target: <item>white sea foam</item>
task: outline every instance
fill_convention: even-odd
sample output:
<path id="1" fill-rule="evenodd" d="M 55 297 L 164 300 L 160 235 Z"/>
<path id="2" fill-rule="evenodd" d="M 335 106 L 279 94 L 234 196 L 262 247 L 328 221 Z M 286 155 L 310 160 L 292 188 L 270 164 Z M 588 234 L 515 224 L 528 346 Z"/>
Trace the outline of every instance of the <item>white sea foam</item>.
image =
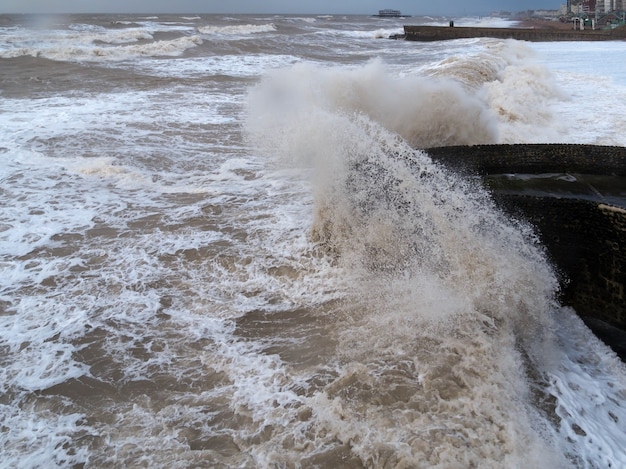
<path id="1" fill-rule="evenodd" d="M 12 313 L 0 316 L 0 341 L 21 359 L 2 363 L 2 385 L 23 392 L 41 391 L 85 376 L 107 381 L 108 375 L 86 366 L 76 358 L 83 348 L 71 342 L 95 330 L 107 330 L 106 355 L 122 369 L 124 383 L 153 379 L 154 370 L 170 370 L 183 380 L 187 367 L 182 365 L 173 344 L 148 358 L 134 355 L 127 345 L 142 349 L 148 327 L 156 332 L 150 343 L 168 343 L 173 334 L 182 334 L 180 344 L 211 341 L 211 347 L 200 353 L 205 367 L 223 372 L 233 383 L 205 396 L 208 403 L 237 396 L 232 405 L 243 408 L 249 397 L 259 416 L 269 401 L 282 393 L 289 399 L 295 392 L 282 389 L 275 379 L 282 373 L 279 358 L 258 353 L 260 345 L 233 340 L 231 325 L 226 320 L 272 303 L 275 309 L 327 300 L 339 283 L 323 274 L 324 259 L 309 257 L 309 269 L 295 252 L 311 250 L 306 238 L 306 208 L 296 196 L 304 190 L 284 174 L 269 174 L 250 181 L 245 175 L 260 169 L 247 159 L 232 158 L 199 179 L 196 187 L 211 189 L 195 203 L 173 207 L 159 194 L 189 196 L 195 192 L 184 188 L 194 178 L 188 174 L 179 180 L 179 188 L 151 184 L 108 191 L 107 179 L 118 177 L 119 170 L 100 158 L 61 162 L 58 167 L 47 166 L 29 157 L 28 162 L 57 182 L 55 205 L 70 218 L 73 209 L 87 211 L 84 203 L 75 203 L 76 188 L 66 183 L 76 178 L 61 169 L 65 165 L 78 171 L 93 197 L 90 217 L 95 234 L 100 229 L 129 231 L 127 224 L 159 216 L 173 224 L 205 218 L 204 204 L 231 207 L 236 230 L 248 233 L 244 245 L 228 232 L 229 228 L 207 225 L 206 230 L 194 231 L 181 224 L 180 230 L 168 233 L 147 226 L 127 241 L 102 238 L 101 242 L 76 244 L 73 254 L 47 260 L 45 250 L 33 259 L 1 264 L 7 283 L 0 296 Z M 44 413 L 36 421 L 39 434 L 31 429 L 35 412 L 24 407 L 20 416 L 20 393 L 12 404 L 1 409 L 3 422 L 11 422 L 12 429 L 0 439 L 3 448 L 10 447 L 5 461 L 17 461 L 25 449 L 21 443 L 23 435 L 37 435 L 38 444 L 29 446 L 29 457 L 22 459 L 24 467 L 36 467 L 52 457 L 52 449 L 78 435 L 102 435 L 111 451 L 91 451 L 89 458 L 96 463 L 134 461 L 136 446 L 162 461 L 176 456 L 170 451 L 181 451 L 176 428 L 156 439 L 150 436 L 159 418 L 175 419 L 184 408 L 182 403 L 171 402 L 159 416 L 153 413 L 150 402 L 137 402 L 130 408 L 110 409 L 116 423 L 126 430 L 111 433 L 107 424 L 96 422 L 88 427 L 80 413 L 64 416 L 62 422 Z M 197 257 L 198 266 L 179 277 L 162 259 L 175 259 L 183 252 Z M 174 294 L 173 330 L 165 323 L 157 325 L 155 313 L 161 306 L 161 296 Z M 84 461 L 87 456 L 85 447 L 70 452 L 58 447 L 53 460 Z M 185 422 L 208 415 L 193 404 L 185 413 Z M 63 285 L 63 294 L 54 299 L 47 297 L 45 284 Z M 180 297 L 175 292 L 181 289 L 201 292 L 202 301 Z M 15 290 L 33 289 L 38 292 L 14 304 Z M 280 199 L 283 210 L 275 212 L 265 205 L 268 197 Z M 233 265 L 221 264 L 218 257 L 226 255 L 225 249 L 232 251 Z M 86 228 L 63 223 L 63 228 L 78 236 Z M 55 243 L 45 243 L 41 248 L 64 248 L 61 238 Z M 189 403 L 199 397 L 180 396 Z M 126 197 L 132 193 L 132 211 Z M 36 229 L 36 220 L 28 225 Z"/>
<path id="2" fill-rule="evenodd" d="M 481 40 L 451 41 L 446 47 L 446 59 L 416 68 L 418 72 L 429 75 L 450 77 L 473 89 L 498 116 L 499 141 L 505 143 L 533 142 L 538 143 L 562 142 L 567 143 L 586 143 L 610 145 L 624 145 L 626 141 L 622 138 L 624 121 L 619 114 L 619 107 L 613 106 L 626 92 L 626 82 L 616 62 L 605 58 L 623 53 L 622 42 L 592 43 L 583 42 L 527 43 L 517 41 Z M 582 52 L 587 59 L 583 61 L 574 60 Z"/>
<path id="3" fill-rule="evenodd" d="M 9 405 L 1 404 L 0 411 L 4 428 L 0 441 L 4 449 L 2 467 L 19 467 L 27 469 L 33 469 L 47 465 L 54 465 L 58 467 L 71 466 L 83 463 L 89 456 L 86 448 L 68 449 L 72 444 L 74 436 L 83 429 L 84 416 L 79 414 L 57 414 L 53 409 L 37 413 L 35 409 L 29 408 L 22 409 Z"/>
<path id="4" fill-rule="evenodd" d="M 210 35 L 243 36 L 260 33 L 264 33 L 276 31 L 276 26 L 270 22 L 269 24 L 255 25 L 247 24 L 249 25 L 239 25 L 217 26 L 207 26 L 199 27 L 198 31 L 203 34 Z"/>
<path id="5" fill-rule="evenodd" d="M 269 85 L 273 91 L 258 97 L 262 100 L 272 100 L 260 104 L 272 112 L 279 108 L 278 117 L 284 125 L 293 127 L 290 131 L 298 134 L 316 129 L 301 130 L 306 128 L 299 116 L 306 112 L 313 103 L 322 111 L 326 108 L 331 112 L 354 113 L 364 114 L 379 122 L 383 122 L 386 128 L 398 133 L 412 145 L 418 147 L 460 144 L 488 143 L 497 141 L 497 128 L 494 114 L 477 95 L 466 92 L 459 84 L 447 79 L 435 81 L 417 77 L 396 78 L 389 75 L 382 62 L 376 61 L 358 70 L 343 70 L 322 69 L 306 64 L 296 66 L 282 74 L 276 73 Z M 258 122 L 269 122 L 260 118 Z"/>
<path id="6" fill-rule="evenodd" d="M 31 165 L 37 165 L 38 169 L 27 175 L 31 188 L 38 189 L 52 188 L 56 185 L 55 176 L 64 170 L 64 162 L 46 158 L 35 152 L 21 151 L 14 155 L 16 159 L 12 161 L 6 161 L 3 172 L 4 190 L 7 197 L 14 200 L 21 200 L 19 204 L 13 204 L 4 211 L 0 220 L 4 228 L 0 235 L 1 243 L 0 254 L 22 256 L 50 243 L 53 237 L 59 234 L 89 227 L 93 213 L 86 200 L 69 211 L 56 205 L 52 195 L 41 194 L 37 191 L 32 192 L 20 190 L 18 181 Z"/>
<path id="7" fill-rule="evenodd" d="M 154 33 L 163 29 L 163 27 L 147 28 L 105 29 L 99 26 L 87 25 L 75 25 L 67 31 L 60 30 L 54 31 L 38 31 L 24 30 L 19 34 L 12 34 L 0 50 L 0 58 L 14 58 L 24 56 L 40 57 L 60 61 L 90 61 L 123 60 L 146 56 L 173 56 L 180 55 L 186 50 L 202 43 L 201 39 L 197 36 L 184 36 L 170 40 L 152 41 Z M 141 41 L 143 44 L 133 44 Z"/>
<path id="8" fill-rule="evenodd" d="M 217 76 L 244 77 L 257 77 L 267 71 L 291 65 L 298 62 L 298 58 L 294 56 L 277 54 L 272 56 L 262 55 L 255 56 L 251 55 L 243 59 L 237 55 L 224 55 L 212 57 L 184 58 L 178 60 L 164 59 L 166 60 L 157 59 L 153 61 L 136 65 L 135 69 L 154 76 L 175 77 L 203 77 L 207 78 Z M 220 116 L 224 121 L 229 120 L 228 116 Z"/>
<path id="9" fill-rule="evenodd" d="M 404 31 L 402 27 L 397 27 L 393 28 L 381 28 L 373 30 L 360 30 L 346 31 L 340 30 L 331 32 L 331 33 L 323 32 L 317 33 L 326 35 L 339 36 L 344 38 L 359 39 L 375 39 L 388 38 L 393 35 L 403 34 Z"/>
<path id="10" fill-rule="evenodd" d="M 564 352 L 558 365 L 549 372 L 551 392 L 558 397 L 557 415 L 560 417 L 559 428 L 564 440 L 564 446 L 579 467 L 623 467 L 626 463 L 626 454 L 623 449 L 626 442 L 626 433 L 623 428 L 626 417 L 626 367 L 607 347 L 594 337 L 572 310 L 562 310 L 559 316 L 559 321 L 562 325 L 558 332 Z"/>
<path id="11" fill-rule="evenodd" d="M 612 58 L 626 54 L 626 46 L 623 41 L 611 41 L 606 43 L 580 42 L 566 42 L 550 44 L 537 43 L 530 46 L 539 53 L 535 59 L 553 72 L 555 82 L 567 96 L 559 105 L 559 126 L 563 135 L 555 141 L 626 146 L 626 122 L 623 118 L 621 110 L 615 103 L 624 101 L 626 97 L 626 75 L 621 64 Z"/>
<path id="12" fill-rule="evenodd" d="M 138 131 L 159 114 L 167 113 L 168 122 L 187 127 L 191 121 L 197 126 L 217 126 L 234 121 L 234 116 L 219 115 L 215 106 L 233 105 L 231 97 L 220 103 L 216 96 L 200 95 L 193 106 L 188 106 L 183 113 L 171 112 L 157 100 L 152 107 L 144 93 L 120 93 L 103 99 L 97 95 L 84 99 L 57 97 L 32 102 L 4 100 L 1 109 L 13 111 L 2 113 L 0 137 L 6 150 L 0 176 L 6 196 L 22 202 L 6 207 L 0 218 L 2 225 L 0 253 L 7 255 L 25 255 L 50 243 L 52 239 L 65 233 L 79 232 L 93 226 L 93 219 L 105 204 L 113 212 L 121 210 L 126 205 L 104 191 L 83 191 L 84 179 L 74 177 L 78 175 L 96 180 L 103 189 L 108 185 L 128 189 L 144 189 L 173 192 L 182 186 L 144 172 L 139 168 L 118 162 L 118 158 L 126 153 L 122 145 L 132 135 L 147 142 L 144 148 L 159 147 L 165 137 L 162 129 Z M 206 189 L 203 178 L 189 177 L 185 184 L 188 189 L 200 192 Z M 62 184 L 68 187 L 70 204 L 61 206 L 55 193 Z M 92 139 L 89 149 L 79 146 L 73 149 L 75 140 L 81 138 Z M 64 141 L 68 148 L 50 156 L 50 141 L 53 147 Z M 121 146 L 106 145 L 117 140 Z M 131 103 L 135 110 L 129 112 Z M 32 190 L 24 191 L 24 185 Z"/>
<path id="13" fill-rule="evenodd" d="M 564 135 L 568 134 L 567 126 L 556 117 L 559 107 L 568 101 L 568 96 L 562 92 L 553 74 L 545 65 L 541 64 L 534 50 L 523 42 L 482 40 L 473 43 L 470 52 L 452 48 L 447 58 L 422 69 L 424 73 L 439 77 L 443 76 L 453 78 L 469 88 L 495 113 L 498 130 L 498 141 L 502 143 L 517 143 L 524 142 L 545 143 L 562 141 Z"/>
<path id="14" fill-rule="evenodd" d="M 320 17 L 306 16 L 293 16 L 275 15 L 272 17 L 276 20 L 280 20 L 281 22 L 288 23 L 296 24 L 301 23 L 314 25 Z M 264 19 L 258 16 L 257 20 L 262 20 Z"/>

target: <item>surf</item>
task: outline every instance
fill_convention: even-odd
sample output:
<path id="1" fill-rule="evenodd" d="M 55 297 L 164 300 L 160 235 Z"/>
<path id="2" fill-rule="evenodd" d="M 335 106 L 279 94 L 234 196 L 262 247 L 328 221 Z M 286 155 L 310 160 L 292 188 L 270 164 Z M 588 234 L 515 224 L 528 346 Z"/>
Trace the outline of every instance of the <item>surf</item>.
<path id="1" fill-rule="evenodd" d="M 337 345 L 339 376 L 310 403 L 317 425 L 329 431 L 365 464 L 409 464 L 447 467 L 451 464 L 500 464 L 519 466 L 522 461 L 538 466 L 566 467 L 573 462 L 584 466 L 600 457 L 593 448 L 614 448 L 609 429 L 589 440 L 573 429 L 598 425 L 584 419 L 586 398 L 565 388 L 584 389 L 572 381 L 573 362 L 581 357 L 578 340 L 569 341 L 559 324 L 567 322 L 575 333 L 595 340 L 570 310 L 558 304 L 558 278 L 531 226 L 503 214 L 476 180 L 469 179 L 433 161 L 425 151 L 415 149 L 435 142 L 454 143 L 497 140 L 501 119 L 481 90 L 449 79 L 393 78 L 378 61 L 357 69 L 296 66 L 273 73 L 249 93 L 246 127 L 249 144 L 281 164 L 300 168 L 310 175 L 314 201 L 310 237 L 350 278 Z M 602 385 L 594 404 L 602 424 L 616 429 L 624 414 L 618 399 L 625 389 L 621 383 L 616 390 Z M 621 362 L 598 342 L 598 352 L 583 368 L 607 359 L 602 371 L 623 383 Z M 621 454 L 612 450 L 605 460 L 618 464 Z M 404 443 L 391 447 L 384 444 L 389 432 L 395 433 L 391 441 Z"/>

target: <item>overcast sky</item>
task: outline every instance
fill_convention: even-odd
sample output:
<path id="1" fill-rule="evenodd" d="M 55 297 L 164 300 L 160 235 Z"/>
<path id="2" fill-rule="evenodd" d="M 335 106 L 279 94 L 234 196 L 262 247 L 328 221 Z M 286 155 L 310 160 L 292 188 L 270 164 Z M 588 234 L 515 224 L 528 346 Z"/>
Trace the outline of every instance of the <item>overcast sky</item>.
<path id="1" fill-rule="evenodd" d="M 181 13 L 249 13 L 322 14 L 374 14 L 381 8 L 391 8 L 400 10 L 405 14 L 415 15 L 436 14 L 452 15 L 485 14 L 498 10 L 519 11 L 530 9 L 558 9 L 561 2 L 557 0 L 448 0 L 441 1 L 424 0 L 0 0 L 0 13 Z"/>

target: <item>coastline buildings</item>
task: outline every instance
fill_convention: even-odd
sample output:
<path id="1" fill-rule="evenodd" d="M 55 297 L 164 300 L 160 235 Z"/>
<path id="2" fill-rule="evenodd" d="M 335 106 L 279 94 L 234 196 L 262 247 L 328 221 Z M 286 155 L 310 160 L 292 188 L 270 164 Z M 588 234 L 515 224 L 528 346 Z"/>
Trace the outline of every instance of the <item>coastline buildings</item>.
<path id="1" fill-rule="evenodd" d="M 597 9 L 602 13 L 607 13 L 615 11 L 622 11 L 626 10 L 626 1 L 622 0 L 597 0 Z"/>
<path id="2" fill-rule="evenodd" d="M 597 11 L 600 13 L 608 13 L 616 11 L 622 11 L 626 10 L 626 0 L 595 0 L 595 9 L 590 11 Z"/>
<path id="3" fill-rule="evenodd" d="M 562 12 L 561 21 L 572 21 L 575 29 L 583 29 L 589 27 L 593 29 L 600 28 L 614 28 L 620 25 L 626 24 L 626 0 L 568 0 L 567 5 L 562 5 Z"/>
<path id="4" fill-rule="evenodd" d="M 613 12 L 622 12 L 626 11 L 626 0 L 567 0 L 566 6 L 566 13 L 572 13 L 577 14 L 584 13 L 588 14 L 591 13 L 607 14 Z"/>

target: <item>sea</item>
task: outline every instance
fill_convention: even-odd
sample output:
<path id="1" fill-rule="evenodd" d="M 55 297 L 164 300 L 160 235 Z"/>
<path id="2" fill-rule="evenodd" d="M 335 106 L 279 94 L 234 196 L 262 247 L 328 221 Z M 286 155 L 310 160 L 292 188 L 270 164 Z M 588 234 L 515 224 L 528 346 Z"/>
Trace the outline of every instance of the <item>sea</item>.
<path id="1" fill-rule="evenodd" d="M 577 143 L 626 146 L 626 41 L 533 43 L 485 38 L 423 43 L 388 39 L 408 24 L 448 25 L 449 17 L 376 18 L 371 16 L 191 15 L 0 15 L 0 468 L 626 468 L 626 367 L 611 350 L 593 336 L 572 309 L 559 303 L 559 278 L 532 225 L 502 213 L 480 181 L 431 160 L 428 147 L 498 143 Z M 505 19 L 454 18 L 455 25 L 512 26 Z"/>

